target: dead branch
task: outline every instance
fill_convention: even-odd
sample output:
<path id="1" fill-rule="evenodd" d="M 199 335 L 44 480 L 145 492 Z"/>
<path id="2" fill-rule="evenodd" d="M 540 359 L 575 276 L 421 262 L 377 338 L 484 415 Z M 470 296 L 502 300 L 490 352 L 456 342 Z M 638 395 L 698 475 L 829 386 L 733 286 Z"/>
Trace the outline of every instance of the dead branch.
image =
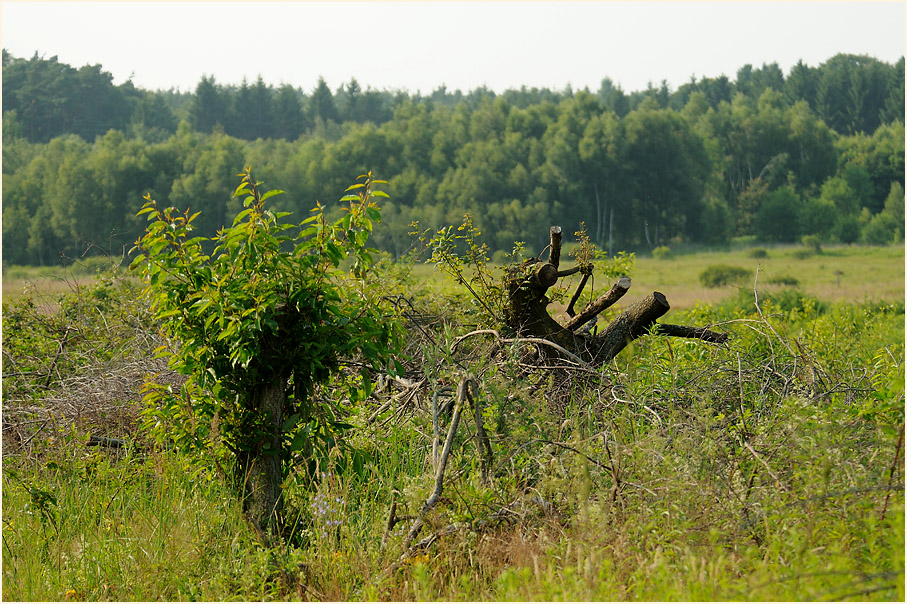
<path id="1" fill-rule="evenodd" d="M 477 395 L 475 398 L 470 398 L 473 404 L 476 427 L 476 445 L 477 449 L 480 453 L 480 465 L 483 483 L 487 483 L 489 479 L 489 472 L 493 464 L 493 453 L 489 438 L 485 431 L 482 411 L 480 399 Z"/>
<path id="2" fill-rule="evenodd" d="M 631 285 L 631 279 L 628 277 L 621 277 L 612 287 L 611 289 L 596 300 L 590 303 L 578 314 L 572 317 L 563 327 L 571 331 L 583 325 L 614 304 L 627 293 Z"/>
<path id="3" fill-rule="evenodd" d="M 559 262 L 561 249 L 562 231 L 561 226 L 552 226 L 550 229 L 550 237 L 549 264 L 552 265 L 556 270 L 559 266 Z"/>
<path id="4" fill-rule="evenodd" d="M 410 545 L 423 526 L 425 516 L 432 510 L 439 500 L 443 489 L 444 475 L 451 449 L 453 439 L 458 426 L 463 405 L 467 398 L 473 399 L 468 387 L 474 384 L 474 380 L 464 377 L 459 384 L 457 395 L 457 400 L 450 425 L 436 473 L 434 490 L 424 504 L 410 530 L 404 542 L 404 548 L 408 550 Z"/>
<path id="5" fill-rule="evenodd" d="M 552 348 L 559 353 L 565 358 L 574 362 L 581 367 L 588 368 L 588 363 L 578 356 L 557 343 L 541 338 L 530 337 L 512 338 L 502 338 L 497 330 L 489 329 L 482 329 L 473 331 L 458 337 L 453 342 L 452 348 L 454 351 L 461 341 L 473 336 L 486 334 L 489 335 L 494 335 L 499 344 L 527 343 L 547 346 Z"/>
<path id="6" fill-rule="evenodd" d="M 582 271 L 585 278 L 568 306 L 568 314 L 572 314 L 574 305 L 591 270 L 588 266 L 565 270 L 559 268 L 561 233 L 560 227 L 550 227 L 551 245 L 547 264 L 534 257 L 508 271 L 504 279 L 509 302 L 505 312 L 505 321 L 524 341 L 530 338 L 542 338 L 586 362 L 598 365 L 607 364 L 633 340 L 648 334 L 697 339 L 711 343 L 726 343 L 728 335 L 705 328 L 656 323 L 658 319 L 671 310 L 665 295 L 656 291 L 631 305 L 595 337 L 583 333 L 579 329 L 622 298 L 630 288 L 631 282 L 628 277 L 621 277 L 608 291 L 562 325 L 551 316 L 547 309 L 550 300 L 546 295 L 547 291 L 560 277 Z"/>

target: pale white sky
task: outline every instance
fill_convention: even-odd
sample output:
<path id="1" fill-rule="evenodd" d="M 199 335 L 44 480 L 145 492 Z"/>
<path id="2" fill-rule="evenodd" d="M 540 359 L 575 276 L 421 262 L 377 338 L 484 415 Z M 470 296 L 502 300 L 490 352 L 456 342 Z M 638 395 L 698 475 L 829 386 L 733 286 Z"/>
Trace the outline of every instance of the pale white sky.
<path id="1" fill-rule="evenodd" d="M 606 76 L 630 92 L 667 80 L 672 89 L 696 77 L 726 75 L 733 80 L 740 66 L 777 62 L 786 74 L 799 58 L 814 68 L 838 52 L 865 54 L 893 63 L 905 53 L 905 2 L 737 2 L 616 2 L 119 2 L 25 2 L 1 0 L 2 46 L 17 57 L 54 56 L 76 67 L 99 63 L 120 83 L 132 76 L 136 86 L 144 88 L 194 90 L 202 74 L 213 74 L 219 83 L 232 84 L 261 75 L 267 84 L 289 83 L 310 93 L 322 75 L 333 89 L 355 77 L 362 87 L 428 93 L 442 85 L 466 92 L 484 84 L 498 92 L 523 85 L 562 90 L 567 84 L 595 91 Z"/>

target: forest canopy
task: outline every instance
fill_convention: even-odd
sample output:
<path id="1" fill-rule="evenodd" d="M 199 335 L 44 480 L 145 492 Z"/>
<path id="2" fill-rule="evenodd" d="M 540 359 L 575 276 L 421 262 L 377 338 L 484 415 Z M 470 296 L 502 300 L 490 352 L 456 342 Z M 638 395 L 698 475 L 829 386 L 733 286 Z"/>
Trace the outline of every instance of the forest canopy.
<path id="1" fill-rule="evenodd" d="M 741 67 L 733 80 L 726 77 L 694 79 L 672 91 L 666 84 L 628 93 L 606 77 L 597 91 L 540 89 L 448 91 L 443 85 L 429 94 L 363 89 L 355 79 L 332 91 L 322 78 L 312 91 L 257 80 L 229 86 L 204 75 L 193 92 L 142 90 L 128 81 L 117 86 L 100 65 L 75 68 L 50 57 L 17 58 L 3 50 L 3 264 L 63 264 L 85 255 L 123 252 L 141 233 L 141 221 L 135 216 L 146 193 L 165 205 L 202 212 L 197 221 L 200 234 L 210 236 L 238 211 L 232 196 L 237 171 L 252 164 L 258 179 L 285 185 L 274 209 L 304 216 L 317 200 L 337 199 L 351 175 L 370 171 L 389 182 L 382 223 L 375 231 L 371 243 L 397 257 L 410 249 L 413 220 L 426 229 L 456 223 L 468 212 L 492 249 L 508 251 L 517 240 L 539 249 L 550 224 L 561 224 L 571 233 L 584 223 L 591 238 L 606 249 L 648 249 L 674 243 L 721 244 L 741 235 L 786 243 L 811 234 L 823 241 L 882 244 L 904 240 L 904 58 L 892 65 L 866 56 L 838 54 L 815 68 L 798 62 L 786 76 L 776 63 Z"/>

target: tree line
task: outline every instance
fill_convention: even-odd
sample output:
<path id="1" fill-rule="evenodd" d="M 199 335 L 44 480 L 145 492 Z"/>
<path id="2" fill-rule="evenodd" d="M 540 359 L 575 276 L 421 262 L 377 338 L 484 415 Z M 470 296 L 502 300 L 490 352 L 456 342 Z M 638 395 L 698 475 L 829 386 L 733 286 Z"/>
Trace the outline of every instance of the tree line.
<path id="1" fill-rule="evenodd" d="M 51 58 L 16 59 L 3 51 L 3 252 L 6 264 L 52 264 L 98 252 L 118 253 L 138 237 L 141 225 L 135 214 L 146 192 L 163 204 L 203 211 L 197 222 L 201 234 L 210 235 L 237 212 L 231 195 L 237 170 L 252 164 L 257 179 L 282 185 L 288 192 L 275 200 L 275 208 L 303 215 L 319 200 L 327 204 L 339 198 L 350 178 L 369 170 L 390 182 L 381 225 L 373 233 L 372 244 L 397 256 L 409 250 L 413 220 L 426 228 L 458 223 L 469 212 L 493 250 L 509 250 L 516 240 L 540 247 L 551 223 L 576 231 L 582 221 L 595 242 L 607 249 L 641 249 L 682 242 L 720 244 L 740 235 L 781 242 L 812 234 L 826 241 L 882 243 L 903 240 L 904 184 L 904 58 L 892 65 L 865 56 L 837 55 L 814 69 L 799 62 L 786 77 L 776 64 L 740 68 L 733 82 L 726 77 L 695 79 L 673 91 L 664 84 L 628 94 L 606 78 L 597 92 L 522 88 L 498 94 L 483 87 L 465 94 L 440 88 L 427 95 L 361 89 L 355 79 L 332 92 L 322 79 L 309 95 L 286 84 L 275 89 L 261 80 L 227 87 L 204 75 L 193 93 L 140 90 L 128 82 L 117 87 L 100 66 L 71 67 Z"/>

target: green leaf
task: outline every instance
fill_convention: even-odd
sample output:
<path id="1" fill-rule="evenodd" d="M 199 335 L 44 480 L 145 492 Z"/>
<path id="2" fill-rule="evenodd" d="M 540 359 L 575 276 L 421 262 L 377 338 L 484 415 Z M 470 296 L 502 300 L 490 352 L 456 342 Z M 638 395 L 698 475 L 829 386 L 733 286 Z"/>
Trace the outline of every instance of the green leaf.
<path id="1" fill-rule="evenodd" d="M 248 185 L 244 182 L 238 186 L 234 192 L 232 197 L 235 198 L 245 194 L 245 195 L 249 195 L 250 191 L 247 186 Z"/>
<path id="2" fill-rule="evenodd" d="M 274 196 L 286 193 L 283 190 L 275 189 L 267 192 L 262 195 L 260 199 L 262 202 Z"/>
<path id="3" fill-rule="evenodd" d="M 287 418 L 283 423 L 280 430 L 282 433 L 286 433 L 290 431 L 295 428 L 299 421 L 301 417 L 301 413 L 294 413 Z"/>

